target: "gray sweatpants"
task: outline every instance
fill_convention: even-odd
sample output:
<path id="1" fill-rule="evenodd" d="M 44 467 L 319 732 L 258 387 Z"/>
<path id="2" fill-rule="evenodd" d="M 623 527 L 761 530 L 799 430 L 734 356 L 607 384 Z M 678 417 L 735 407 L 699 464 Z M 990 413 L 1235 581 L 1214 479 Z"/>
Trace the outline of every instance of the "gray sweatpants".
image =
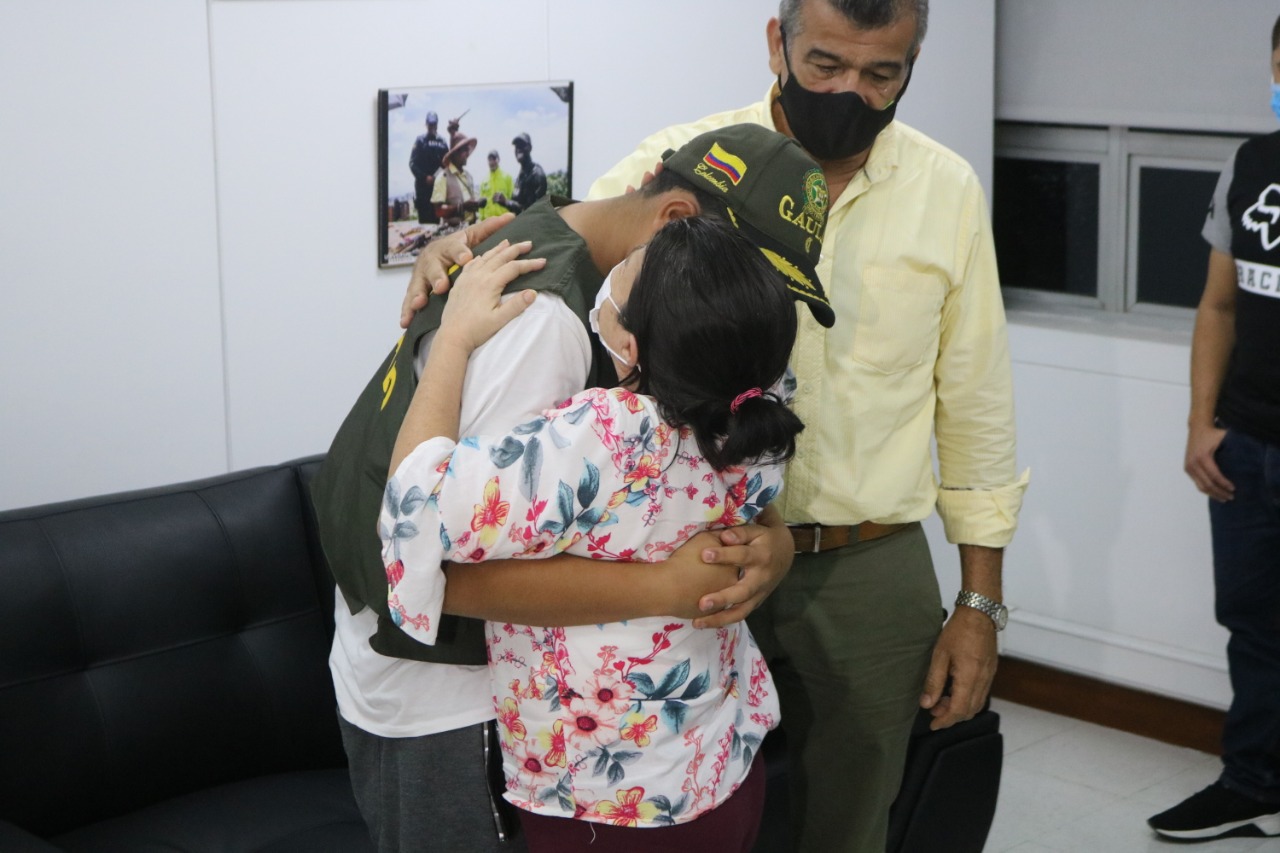
<path id="1" fill-rule="evenodd" d="M 510 838 L 516 825 L 513 808 L 500 799 L 500 786 L 491 791 L 489 774 L 496 770 L 500 779 L 500 758 L 495 740 L 489 752 L 490 765 L 486 767 L 486 742 L 491 736 L 492 722 L 437 734 L 406 738 L 384 738 L 364 731 L 339 717 L 356 802 L 380 853 L 473 853 L 522 853 L 527 849 L 522 837 Z M 506 841 L 499 840 L 494 813 L 495 805 L 505 812 Z"/>

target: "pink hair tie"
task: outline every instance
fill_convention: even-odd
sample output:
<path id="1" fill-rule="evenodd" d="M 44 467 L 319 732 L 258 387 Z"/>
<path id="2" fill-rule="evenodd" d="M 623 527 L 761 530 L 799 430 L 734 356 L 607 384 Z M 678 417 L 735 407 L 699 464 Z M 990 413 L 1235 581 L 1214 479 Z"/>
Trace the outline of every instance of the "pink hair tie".
<path id="1" fill-rule="evenodd" d="M 736 414 L 743 403 L 750 399 L 764 396 L 761 388 L 757 387 L 747 390 L 736 397 L 732 402 L 730 406 L 730 410 L 731 414 Z"/>

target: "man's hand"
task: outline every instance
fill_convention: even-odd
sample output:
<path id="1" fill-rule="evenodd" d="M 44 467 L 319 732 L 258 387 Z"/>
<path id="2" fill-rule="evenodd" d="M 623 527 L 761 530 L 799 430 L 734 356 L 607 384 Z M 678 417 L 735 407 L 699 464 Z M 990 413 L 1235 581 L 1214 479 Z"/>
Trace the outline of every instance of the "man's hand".
<path id="1" fill-rule="evenodd" d="M 448 272 L 452 266 L 465 264 L 472 259 L 471 249 L 510 222 L 514 214 L 505 214 L 481 222 L 428 243 L 418 254 L 402 306 L 400 326 L 407 329 L 416 312 L 426 305 L 430 292 L 440 294 L 447 292 L 449 285 Z"/>
<path id="2" fill-rule="evenodd" d="M 933 718 L 930 729 L 938 730 L 971 718 L 981 710 L 987 699 L 998 663 L 998 653 L 995 624 L 989 616 L 974 608 L 957 605 L 943 629 L 935 646 L 920 700 L 921 707 L 931 710 Z M 1001 601 L 1003 548 L 962 544 L 959 548 L 963 589 Z M 949 694 L 944 696 L 949 680 Z"/>
<path id="3" fill-rule="evenodd" d="M 1215 460 L 1216 452 L 1226 434 L 1226 430 L 1212 426 L 1197 426 L 1189 428 L 1188 437 L 1184 460 L 1184 470 L 1193 481 L 1199 491 L 1216 501 L 1223 502 L 1231 500 L 1234 495 L 1234 485 L 1222 473 Z"/>
<path id="4" fill-rule="evenodd" d="M 920 702 L 921 707 L 930 709 L 934 719 L 930 725 L 931 730 L 939 730 L 971 718 L 981 710 L 986 701 L 996 671 L 997 655 L 996 630 L 991 618 L 976 609 L 959 605 L 945 625 L 935 646 Z M 949 676 L 951 681 L 950 694 L 942 695 Z"/>

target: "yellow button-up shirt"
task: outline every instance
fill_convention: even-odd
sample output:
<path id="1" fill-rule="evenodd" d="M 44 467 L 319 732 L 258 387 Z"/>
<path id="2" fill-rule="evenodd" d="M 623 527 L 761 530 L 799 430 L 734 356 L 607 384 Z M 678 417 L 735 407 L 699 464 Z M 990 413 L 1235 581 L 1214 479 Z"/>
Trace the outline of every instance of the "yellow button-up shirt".
<path id="1" fill-rule="evenodd" d="M 1003 548 L 1012 539 L 1028 475 L 1017 476 L 1009 353 L 990 222 L 983 191 L 973 170 L 961 157 L 896 120 L 878 136 L 866 163 L 831 206 L 818 272 L 837 316 L 833 329 L 823 329 L 803 306 L 792 365 L 799 382 L 794 407 L 804 424 L 779 506 L 788 523 L 852 524 L 867 521 L 890 523 L 923 520 L 936 506 L 950 542 Z M 772 86 L 763 102 L 657 132 L 592 186 L 587 198 L 617 196 L 651 169 L 665 151 L 717 127 L 750 121 L 774 129 L 770 105 L 777 92 Z M 938 465 L 935 473 L 930 439 L 936 439 Z"/>

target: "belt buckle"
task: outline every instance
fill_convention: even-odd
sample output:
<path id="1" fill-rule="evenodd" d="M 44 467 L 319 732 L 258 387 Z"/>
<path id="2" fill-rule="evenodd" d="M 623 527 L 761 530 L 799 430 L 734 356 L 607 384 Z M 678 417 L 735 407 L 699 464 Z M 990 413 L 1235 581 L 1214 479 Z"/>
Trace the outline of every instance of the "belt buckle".
<path id="1" fill-rule="evenodd" d="M 813 545 L 811 553 L 816 554 L 821 553 L 821 544 L 822 524 L 815 524 L 813 528 Z"/>

